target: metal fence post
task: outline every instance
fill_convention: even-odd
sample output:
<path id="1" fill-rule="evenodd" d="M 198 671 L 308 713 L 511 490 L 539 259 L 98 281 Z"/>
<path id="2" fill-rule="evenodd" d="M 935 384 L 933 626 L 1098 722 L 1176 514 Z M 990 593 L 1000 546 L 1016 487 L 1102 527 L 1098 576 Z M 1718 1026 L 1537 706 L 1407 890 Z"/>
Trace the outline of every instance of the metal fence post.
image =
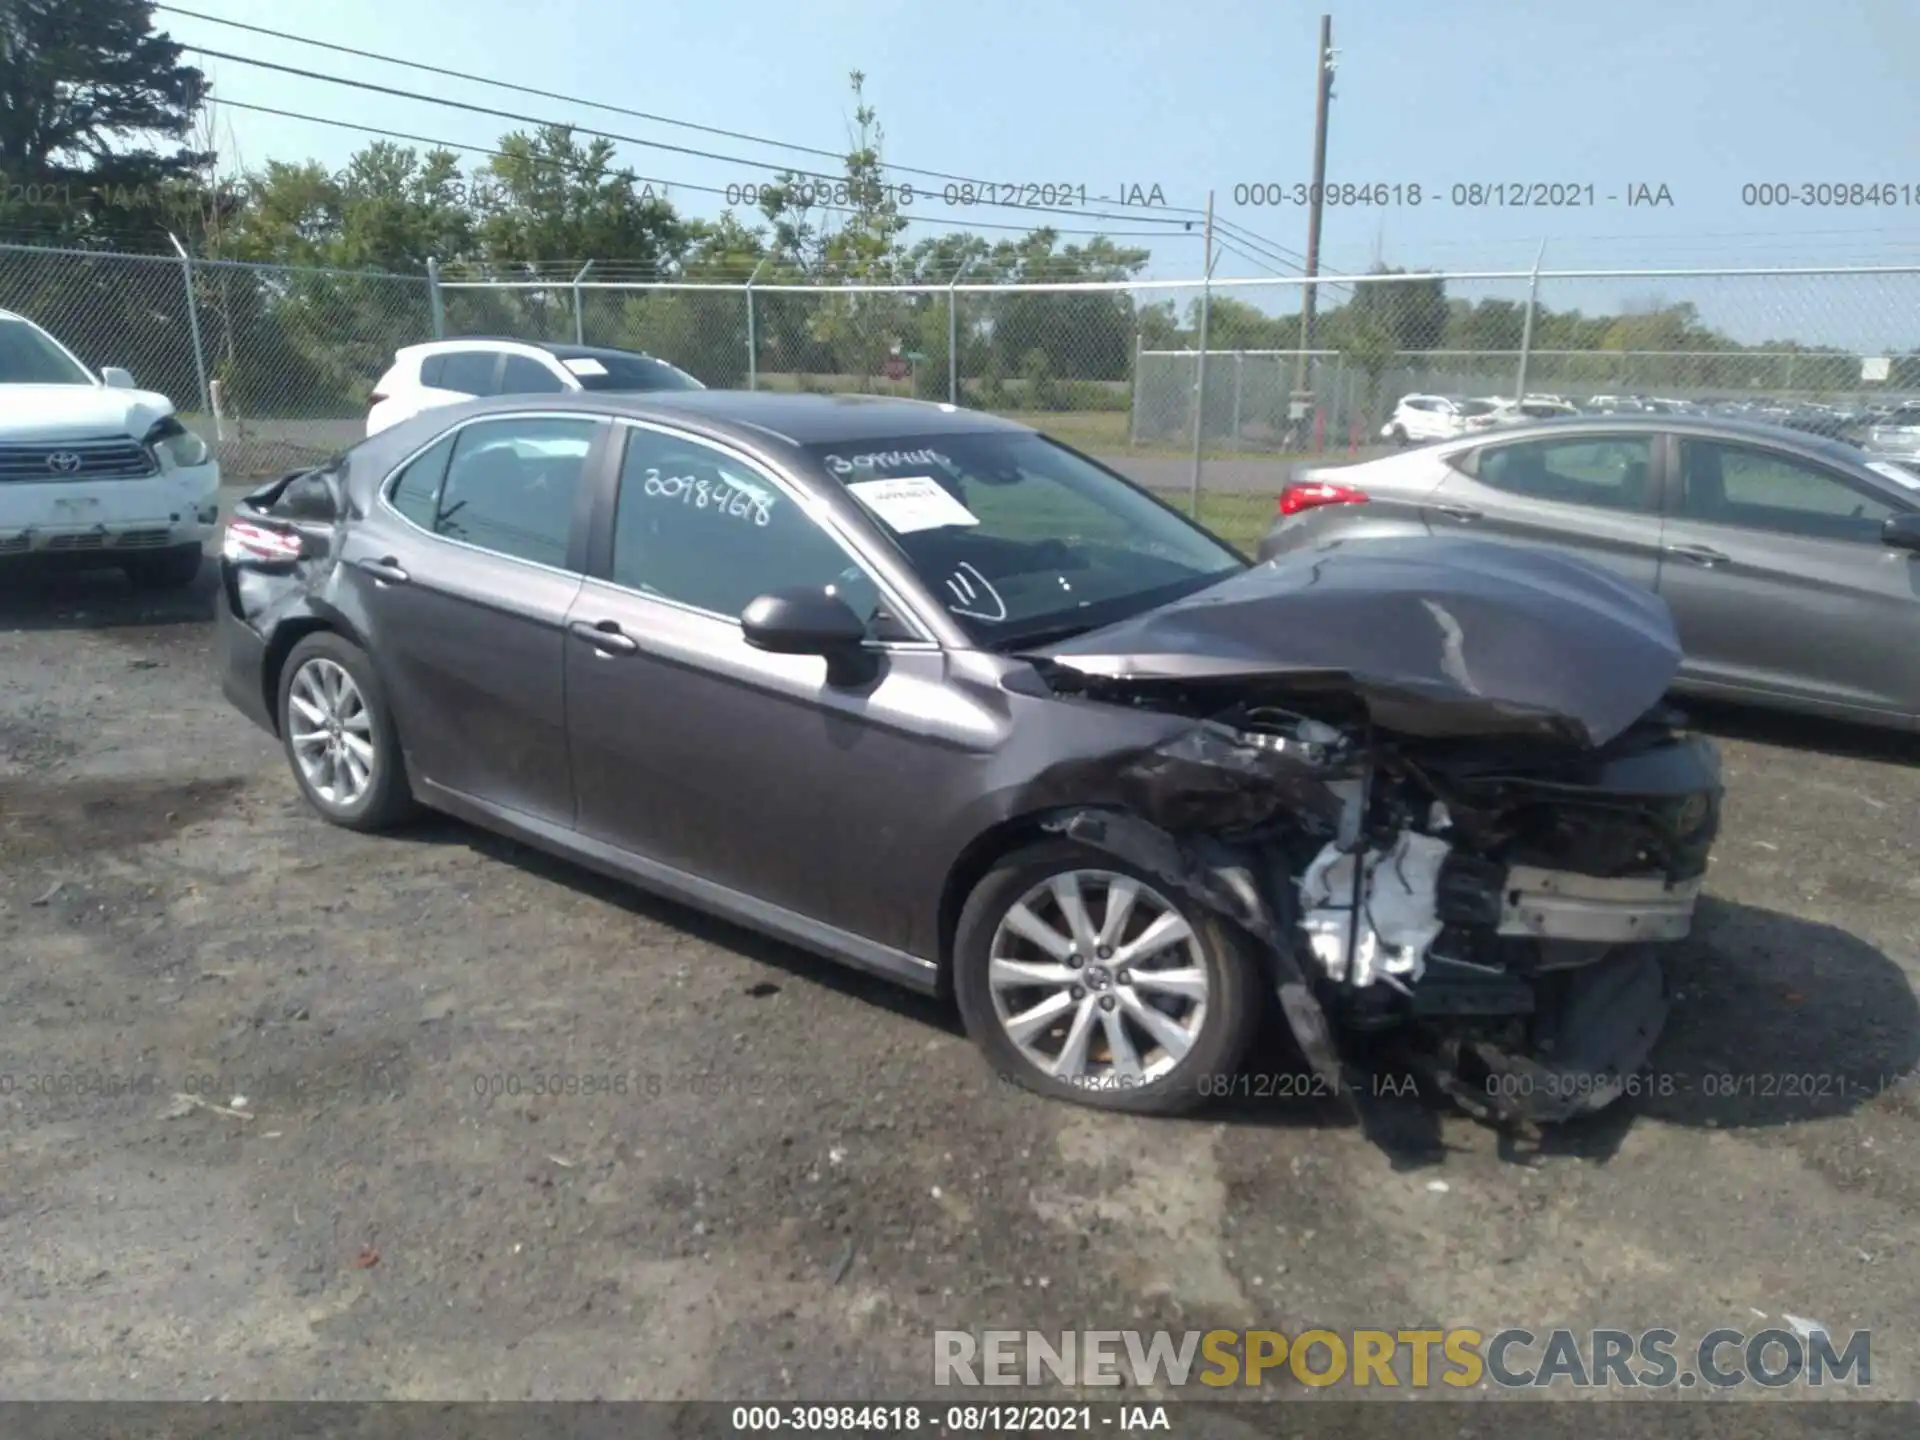
<path id="1" fill-rule="evenodd" d="M 437 260 L 431 257 L 427 260 L 427 281 L 432 331 L 436 340 L 445 338 L 446 330 L 444 304 Z"/>
<path id="2" fill-rule="evenodd" d="M 1203 458 L 1205 410 L 1205 382 L 1210 310 L 1210 282 L 1214 264 L 1213 247 L 1213 193 L 1210 189 L 1207 201 L 1202 293 L 1199 326 L 1199 347 L 1196 370 L 1193 454 L 1189 512 L 1194 519 L 1198 517 Z"/>
<path id="3" fill-rule="evenodd" d="M 753 293 L 753 283 L 768 260 L 764 256 L 757 264 L 747 281 L 744 289 L 746 313 L 746 337 L 748 365 L 748 390 L 757 390 L 757 335 L 755 303 Z"/>
<path id="4" fill-rule="evenodd" d="M 1540 270 L 1546 244 L 1544 239 L 1539 247 L 1531 274 L 1523 321 L 1523 330 L 1517 369 L 1515 396 L 1516 404 L 1524 399 L 1526 394 Z"/>
<path id="5" fill-rule="evenodd" d="M 960 404 L 957 360 L 958 352 L 957 287 L 960 281 L 973 267 L 976 257 L 969 257 L 949 282 L 948 293 L 949 404 L 956 406 Z"/>
<path id="6" fill-rule="evenodd" d="M 1244 371 L 1244 351 L 1235 351 L 1236 369 L 1232 425 L 1232 441 L 1237 447 L 1241 433 Z"/>
<path id="7" fill-rule="evenodd" d="M 192 348 L 201 403 L 201 414 L 209 416 L 214 413 L 200 329 L 191 256 L 178 237 L 169 231 L 169 238 L 181 260 Z"/>
<path id="8" fill-rule="evenodd" d="M 580 287 L 582 282 L 595 263 L 592 259 L 588 259 L 574 277 L 571 286 L 574 310 L 575 326 L 575 344 L 585 345 L 584 328 L 583 294 Z"/>
<path id="9" fill-rule="evenodd" d="M 1144 335 L 1136 315 L 1136 348 L 1130 385 L 1129 446 L 1137 445 L 1142 401 L 1142 376 L 1141 367 L 1144 355 Z"/>

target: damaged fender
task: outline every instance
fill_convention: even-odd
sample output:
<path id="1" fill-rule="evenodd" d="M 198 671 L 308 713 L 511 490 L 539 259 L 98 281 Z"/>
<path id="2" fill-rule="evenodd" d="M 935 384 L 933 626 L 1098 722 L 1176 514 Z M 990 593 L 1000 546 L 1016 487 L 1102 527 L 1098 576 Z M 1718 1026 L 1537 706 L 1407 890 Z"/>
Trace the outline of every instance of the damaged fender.
<path id="1" fill-rule="evenodd" d="M 1325 1013 L 1315 997 L 1270 902 L 1263 894 L 1247 855 L 1234 847 L 1206 836 L 1182 840 L 1136 816 L 1086 807 L 1049 820 L 1044 828 L 1136 867 L 1264 942 L 1270 976 L 1292 1033 L 1320 1081 L 1350 1097 L 1356 1092 L 1335 1042 Z"/>

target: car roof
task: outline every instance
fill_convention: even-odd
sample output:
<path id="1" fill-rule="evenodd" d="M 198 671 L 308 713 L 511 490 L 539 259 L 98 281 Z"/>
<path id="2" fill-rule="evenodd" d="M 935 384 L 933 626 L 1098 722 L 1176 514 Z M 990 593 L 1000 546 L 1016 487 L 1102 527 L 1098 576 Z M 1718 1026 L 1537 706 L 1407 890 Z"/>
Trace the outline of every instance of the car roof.
<path id="1" fill-rule="evenodd" d="M 544 341 L 504 335 L 465 335 L 447 337 L 402 347 L 397 354 L 426 354 L 437 350 L 495 346 L 540 351 L 562 360 L 584 358 L 609 359 L 624 358 L 659 359 L 647 352 L 627 348 Z"/>
<path id="2" fill-rule="evenodd" d="M 1641 414 L 1564 416 L 1500 430 L 1496 436 L 1481 434 L 1439 447 L 1451 453 L 1494 443 L 1504 444 L 1531 436 L 1584 432 L 1639 432 L 1648 430 L 1731 440 L 1749 439 L 1795 448 L 1809 454 L 1860 465 L 1863 457 L 1859 449 L 1837 439 L 1789 427 L 1731 417 L 1670 413 L 1653 415 Z"/>
<path id="3" fill-rule="evenodd" d="M 689 428 L 753 443 L 769 437 L 796 446 L 859 442 L 941 434 L 989 433 L 1034 434 L 1032 428 L 984 412 L 961 409 L 942 403 L 894 397 L 845 394 L 834 395 L 712 389 L 696 391 L 590 392 L 540 396 L 510 395 L 483 398 L 422 412 L 445 423 L 484 415 L 537 409 L 544 412 L 575 411 L 612 417 L 688 424 Z"/>

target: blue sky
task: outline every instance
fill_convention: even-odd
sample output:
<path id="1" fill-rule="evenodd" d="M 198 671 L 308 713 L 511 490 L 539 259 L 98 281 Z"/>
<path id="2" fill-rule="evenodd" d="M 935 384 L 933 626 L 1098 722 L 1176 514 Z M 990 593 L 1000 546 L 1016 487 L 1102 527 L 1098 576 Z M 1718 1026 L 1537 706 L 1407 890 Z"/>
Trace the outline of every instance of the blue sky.
<path id="1" fill-rule="evenodd" d="M 849 121 L 848 71 L 859 68 L 885 128 L 888 161 L 1001 182 L 1051 182 L 1111 198 L 1120 186 L 1159 187 L 1167 205 L 1202 208 L 1212 188 L 1221 217 L 1267 243 L 1220 256 L 1217 275 L 1257 275 L 1305 247 L 1305 210 L 1233 204 L 1236 185 L 1309 179 L 1314 51 L 1321 8 L 1254 0 L 973 1 L 956 7 L 860 0 L 739 0 L 690 6 L 625 0 L 185 0 L 185 8 L 568 93 L 578 105 L 506 94 L 163 13 L 159 21 L 185 42 L 765 161 L 750 166 L 625 145 L 622 158 L 642 174 L 715 187 L 761 179 L 783 163 L 832 169 L 832 162 L 593 110 L 592 100 L 825 148 L 843 147 Z M 1525 269 L 1545 240 L 1547 267 L 1902 263 L 1920 254 L 1920 106 L 1913 101 L 1920 9 L 1906 0 L 1828 0 L 1823 6 L 1726 0 L 1612 0 L 1606 5 L 1481 0 L 1332 7 L 1339 64 L 1328 151 L 1330 180 L 1424 186 L 1425 204 L 1328 210 L 1322 268 L 1366 268 L 1375 258 L 1420 268 Z M 484 146 L 509 126 L 484 117 L 196 57 L 223 96 Z M 312 156 L 337 164 L 368 136 L 225 109 L 220 137 L 244 163 Z M 1908 203 L 1870 208 L 1761 208 L 1743 203 L 1742 184 L 1838 181 L 1906 186 Z M 1455 184 L 1519 181 L 1594 186 L 1594 209 L 1471 208 L 1442 203 Z M 1030 215 L 982 206 L 957 210 L 921 198 L 909 213 L 941 220 L 909 233 L 935 233 L 972 219 L 1027 224 Z M 1199 227 L 1153 244 L 1155 276 L 1198 273 Z M 1671 205 L 1627 207 L 1626 190 L 1665 185 Z M 675 191 L 684 212 L 717 213 L 719 198 Z M 1064 228 L 1158 229 L 1162 226 L 1055 218 Z"/>

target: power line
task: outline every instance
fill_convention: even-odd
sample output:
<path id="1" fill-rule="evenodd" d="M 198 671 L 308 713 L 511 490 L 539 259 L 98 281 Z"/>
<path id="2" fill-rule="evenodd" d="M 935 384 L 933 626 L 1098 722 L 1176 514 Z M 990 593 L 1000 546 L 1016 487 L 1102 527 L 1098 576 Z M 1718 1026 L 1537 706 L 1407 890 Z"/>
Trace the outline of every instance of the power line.
<path id="1" fill-rule="evenodd" d="M 575 131 L 597 138 L 750 167 L 767 168 L 765 162 L 589 128 L 577 124 L 511 112 L 456 99 L 422 93 L 192 45 L 181 47 L 197 54 L 309 79 L 545 128 Z M 1157 220 L 1152 216 L 1126 215 L 1061 206 L 1033 205 L 1002 201 L 981 201 L 989 207 L 1036 213 L 1056 213 L 1080 217 L 1124 221 L 1131 224 L 1156 223 L 1192 229 L 1194 221 L 1173 219 Z M 823 180 L 835 185 L 846 183 L 847 176 L 788 168 L 789 172 L 806 179 Z"/>
<path id="2" fill-rule="evenodd" d="M 359 132 L 452 151 L 461 151 L 498 158 L 521 159 L 578 173 L 592 167 L 550 156 L 517 156 L 497 148 L 444 140 L 422 135 L 219 97 L 214 101 L 217 105 Z M 993 229 L 1029 234 L 1041 229 L 1059 235 L 1080 235 L 1113 238 L 1185 238 L 1184 232 L 1088 230 L 956 219 L 951 216 L 918 216 L 896 211 L 902 221 L 909 224 L 941 223 L 956 226 Z M 721 187 L 686 183 L 628 173 L 632 179 L 642 183 L 727 197 L 727 191 Z M 859 213 L 844 207 L 823 204 L 810 207 L 832 214 L 851 215 Z"/>
<path id="3" fill-rule="evenodd" d="M 542 98 L 576 104 L 661 124 L 835 160 L 844 160 L 844 152 L 735 131 L 503 80 L 322 40 L 206 14 L 167 4 L 156 4 L 156 10 L 347 55 Z M 882 160 L 879 168 L 976 186 L 993 184 L 974 177 Z M 1198 215 L 1203 212 L 1193 207 L 1158 205 L 1144 208 Z M 187 45 L 186 49 L 246 63 L 267 64 Z M 761 163 L 714 156 L 744 164 Z M 630 140 L 634 144 L 654 143 Z"/>

